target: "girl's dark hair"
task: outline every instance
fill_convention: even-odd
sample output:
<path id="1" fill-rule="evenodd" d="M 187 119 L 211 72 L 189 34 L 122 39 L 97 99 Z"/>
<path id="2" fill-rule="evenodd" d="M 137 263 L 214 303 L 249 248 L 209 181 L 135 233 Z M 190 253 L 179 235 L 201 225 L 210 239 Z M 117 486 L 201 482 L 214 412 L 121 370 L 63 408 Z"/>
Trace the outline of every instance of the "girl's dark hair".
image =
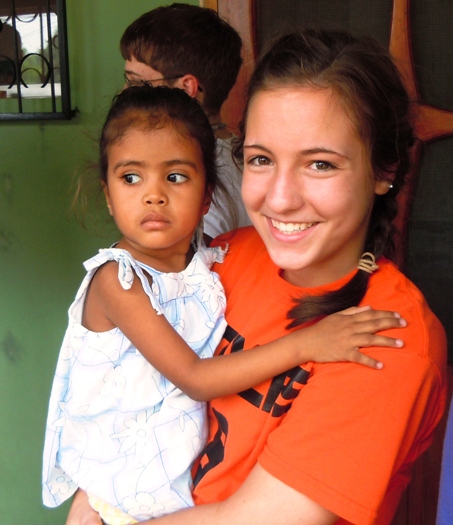
<path id="1" fill-rule="evenodd" d="M 125 89 L 115 97 L 103 127 L 99 143 L 100 155 L 100 160 L 99 164 L 101 181 L 106 185 L 107 181 L 109 147 L 122 139 L 127 132 L 132 129 L 137 129 L 147 132 L 170 125 L 183 136 L 190 137 L 197 141 L 201 150 L 206 176 L 206 186 L 211 192 L 221 185 L 218 179 L 216 160 L 216 141 L 209 121 L 200 104 L 180 89 L 161 86 L 155 87 L 145 84 L 140 86 L 135 86 Z"/>
<path id="2" fill-rule="evenodd" d="M 395 226 L 391 224 L 397 213 L 397 196 L 405 181 L 410 165 L 410 148 L 413 143 L 413 131 L 409 119 L 409 99 L 397 69 L 388 52 L 380 43 L 369 37 L 354 37 L 345 32 L 311 28 L 287 34 L 276 40 L 258 62 L 249 84 L 246 109 L 240 127 L 240 136 L 233 152 L 238 162 L 243 161 L 243 146 L 246 129 L 248 108 L 253 98 L 258 92 L 276 90 L 281 88 L 309 86 L 320 89 L 331 89 L 339 96 L 367 146 L 374 175 L 377 180 L 387 180 L 393 185 L 385 195 L 376 195 L 363 251 L 373 253 L 377 259 L 383 255 L 393 259 Z M 358 304 L 366 292 L 369 274 L 360 269 L 347 284 L 338 290 L 323 295 L 295 299 L 295 305 L 287 315 L 291 322 L 288 327 L 294 327 L 323 315 L 327 315 Z"/>

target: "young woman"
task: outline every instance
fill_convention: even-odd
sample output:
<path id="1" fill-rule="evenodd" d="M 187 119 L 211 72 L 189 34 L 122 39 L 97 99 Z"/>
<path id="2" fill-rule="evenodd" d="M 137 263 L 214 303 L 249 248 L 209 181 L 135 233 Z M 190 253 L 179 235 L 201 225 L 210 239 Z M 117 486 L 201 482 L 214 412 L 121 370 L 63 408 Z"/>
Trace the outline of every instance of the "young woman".
<path id="1" fill-rule="evenodd" d="M 229 243 L 229 255 L 218 270 L 227 293 L 227 331 L 218 353 L 240 352 L 286 333 L 288 322 L 292 328 L 348 306 L 364 304 L 381 309 L 398 311 L 408 321 L 402 349 L 371 348 L 366 352 L 386 365 L 380 373 L 352 364 L 304 364 L 240 394 L 217 399 L 210 402 L 210 437 L 194 473 L 196 507 L 154 520 L 153 524 L 280 525 L 389 524 L 417 457 L 428 447 L 445 405 L 446 388 L 445 381 L 446 344 L 444 331 L 417 288 L 386 258 L 392 254 L 396 200 L 409 167 L 409 152 L 413 139 L 409 118 L 409 102 L 398 73 L 387 51 L 373 40 L 336 32 L 308 30 L 280 37 L 259 62 L 251 80 L 241 138 L 236 153 L 244 165 L 243 199 L 255 228 L 240 230 Z M 85 510 L 85 495 L 78 493 L 67 523 L 96 523 Z M 387 332 L 393 337 L 403 337 L 400 329 Z"/>

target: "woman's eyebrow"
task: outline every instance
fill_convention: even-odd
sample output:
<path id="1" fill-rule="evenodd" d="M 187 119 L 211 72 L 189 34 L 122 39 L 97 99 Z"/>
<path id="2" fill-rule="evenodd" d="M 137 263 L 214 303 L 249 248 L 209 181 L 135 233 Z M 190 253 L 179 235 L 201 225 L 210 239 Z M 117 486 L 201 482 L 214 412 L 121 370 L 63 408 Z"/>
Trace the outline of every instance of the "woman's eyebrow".
<path id="1" fill-rule="evenodd" d="M 271 150 L 259 144 L 244 144 L 243 149 L 245 149 L 243 150 L 252 148 L 255 149 L 259 149 L 265 152 L 270 153 L 271 153 Z"/>
<path id="2" fill-rule="evenodd" d="M 346 159 L 350 158 L 349 157 L 348 155 L 341 153 L 338 151 L 323 147 L 318 147 L 314 148 L 310 148 L 305 150 L 301 150 L 300 153 L 302 155 L 310 155 L 322 153 L 327 154 L 331 154 L 342 157 Z"/>
<path id="3" fill-rule="evenodd" d="M 317 154 L 330 154 L 342 157 L 342 158 L 349 159 L 349 156 L 341 153 L 335 150 L 330 149 L 325 147 L 313 147 L 315 148 L 310 148 L 302 150 L 298 152 L 300 156 L 307 156 Z M 244 150 L 249 149 L 258 149 L 264 152 L 271 153 L 271 150 L 259 144 L 244 144 L 243 148 Z"/>

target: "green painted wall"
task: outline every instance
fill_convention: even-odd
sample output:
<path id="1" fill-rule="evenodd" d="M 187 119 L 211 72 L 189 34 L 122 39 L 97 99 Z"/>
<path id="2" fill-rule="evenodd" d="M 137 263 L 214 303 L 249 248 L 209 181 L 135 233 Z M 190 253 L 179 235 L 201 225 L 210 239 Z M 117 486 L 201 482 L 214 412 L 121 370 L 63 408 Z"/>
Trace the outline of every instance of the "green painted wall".
<path id="1" fill-rule="evenodd" d="M 68 506 L 50 510 L 43 507 L 41 500 L 41 463 L 44 428 L 49 394 L 57 355 L 66 325 L 67 311 L 83 275 L 82 262 L 93 254 L 98 248 L 107 246 L 111 239 L 99 239 L 83 230 L 70 214 L 71 184 L 74 173 L 97 155 L 95 139 L 113 94 L 122 84 L 122 59 L 118 50 L 119 39 L 127 25 L 145 11 L 171 2 L 147 0 L 67 0 L 72 105 L 81 112 L 70 122 L 0 122 L 0 521 L 2 525 L 32 524 L 37 525 L 64 524 Z M 196 0 L 185 2 L 198 5 Z"/>

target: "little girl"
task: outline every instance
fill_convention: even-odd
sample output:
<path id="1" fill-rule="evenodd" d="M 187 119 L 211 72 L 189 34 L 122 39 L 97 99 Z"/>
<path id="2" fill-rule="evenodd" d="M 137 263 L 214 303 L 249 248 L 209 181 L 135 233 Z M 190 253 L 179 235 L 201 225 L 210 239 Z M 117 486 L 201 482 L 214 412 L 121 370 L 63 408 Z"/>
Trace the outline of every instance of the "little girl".
<path id="1" fill-rule="evenodd" d="M 91 504 L 108 525 L 127 524 L 161 515 L 192 505 L 190 468 L 206 440 L 204 400 L 243 390 L 308 360 L 327 361 L 350 360 L 378 368 L 382 365 L 352 348 L 373 344 L 395 345 L 394 340 L 366 333 L 400 324 L 393 313 L 380 313 L 378 324 L 371 323 L 372 311 L 345 316 L 332 316 L 305 330 L 297 331 L 278 341 L 249 351 L 210 359 L 225 330 L 225 297 L 218 276 L 209 270 L 214 261 L 222 262 L 225 251 L 202 247 L 202 219 L 209 207 L 211 195 L 216 185 L 215 138 L 200 105 L 179 89 L 145 86 L 128 88 L 116 97 L 103 129 L 100 142 L 101 181 L 109 209 L 123 237 L 113 248 L 105 249 L 84 264 L 88 272 L 69 311 L 69 324 L 59 356 L 49 407 L 44 453 L 43 498 L 46 506 L 56 507 L 81 488 L 88 492 Z M 355 318 L 354 328 L 344 333 L 340 329 Z"/>

